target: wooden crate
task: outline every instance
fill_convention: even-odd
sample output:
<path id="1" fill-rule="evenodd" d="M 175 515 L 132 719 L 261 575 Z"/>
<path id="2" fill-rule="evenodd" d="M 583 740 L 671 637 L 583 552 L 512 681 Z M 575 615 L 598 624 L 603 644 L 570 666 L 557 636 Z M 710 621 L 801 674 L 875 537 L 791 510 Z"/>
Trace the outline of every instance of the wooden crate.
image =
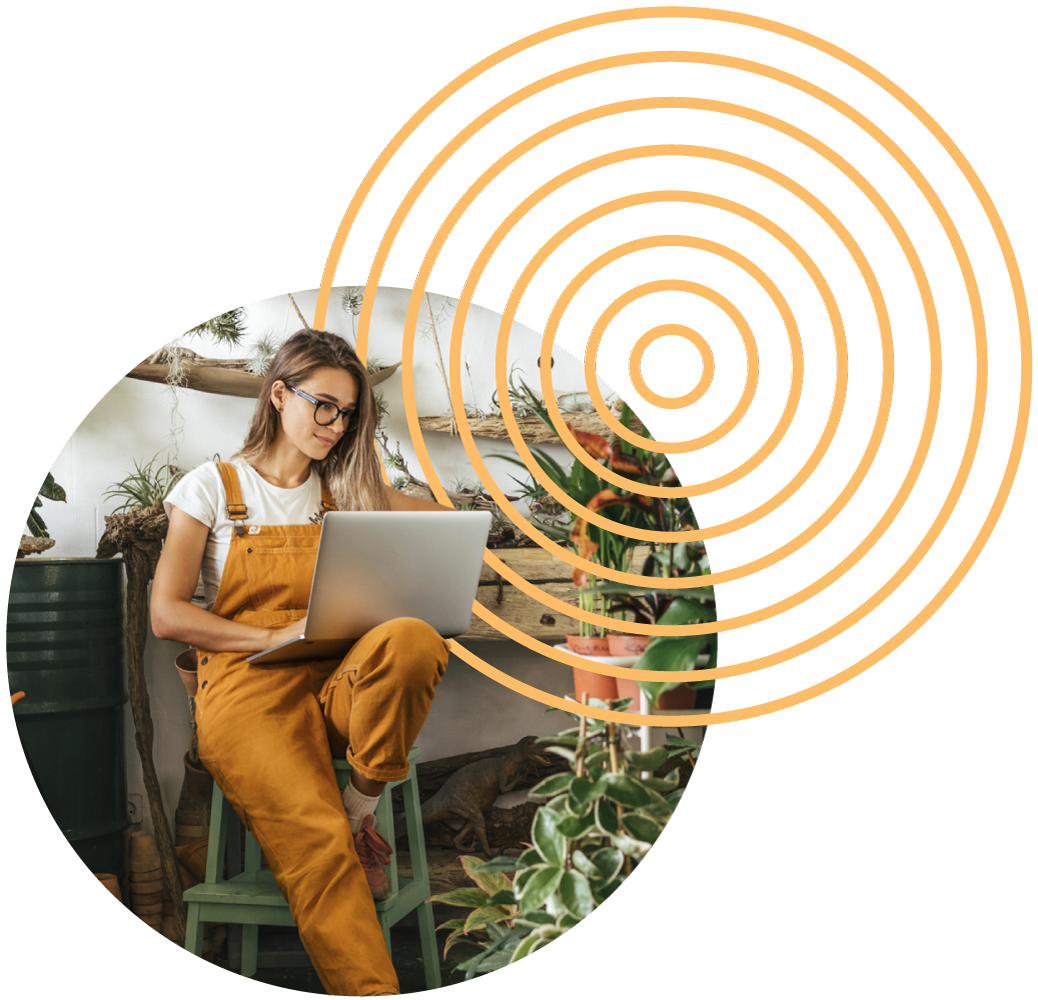
<path id="1" fill-rule="evenodd" d="M 560 613 L 529 597 L 484 563 L 476 599 L 486 608 L 526 634 L 543 642 L 555 643 L 564 642 L 566 633 L 574 633 L 579 629 L 576 619 Z M 540 590 L 576 607 L 577 601 L 572 575 L 573 567 L 538 547 L 491 550 L 499 559 Z M 470 630 L 460 637 L 462 641 L 506 638 L 495 628 L 474 614 Z M 633 565 L 640 566 L 648 547 L 639 547 L 635 552 Z"/>

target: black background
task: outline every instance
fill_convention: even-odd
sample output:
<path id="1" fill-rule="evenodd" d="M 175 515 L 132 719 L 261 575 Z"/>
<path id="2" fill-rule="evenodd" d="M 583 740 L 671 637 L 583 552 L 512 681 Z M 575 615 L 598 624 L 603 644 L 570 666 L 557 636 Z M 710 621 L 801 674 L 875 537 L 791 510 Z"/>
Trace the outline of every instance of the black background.
<path id="1" fill-rule="evenodd" d="M 55 102 L 16 112 L 22 136 L 19 203 L 30 219 L 19 238 L 24 300 L 9 299 L 22 355 L 65 405 L 63 421 L 32 409 L 18 508 L 26 508 L 67 433 L 121 373 L 180 331 L 231 306 L 318 285 L 336 227 L 366 169 L 410 114 L 467 66 L 528 33 L 594 11 L 563 5 L 548 15 L 469 19 L 456 10 L 246 22 L 228 34 L 197 24 L 161 37 L 171 55 L 159 56 L 153 35 L 107 53 L 77 54 Z M 798 707 L 710 730 L 704 756 L 674 825 L 621 895 L 548 951 L 470 989 L 557 982 L 558 987 L 653 984 L 672 967 L 706 969 L 736 941 L 757 953 L 783 940 L 795 942 L 797 974 L 809 974 L 811 943 L 861 958 L 866 949 L 841 941 L 846 923 L 881 906 L 885 926 L 952 913 L 977 880 L 975 849 L 990 835 L 1010 838 L 1019 816 L 996 786 L 1013 732 L 1005 711 L 1020 681 L 1023 602 L 1030 592 L 1019 480 L 999 525 L 967 580 L 917 634 L 859 678 Z M 873 5 L 867 13 L 774 3 L 740 8 L 807 30 L 861 57 L 906 89 L 944 126 L 982 176 L 1026 268 L 1025 85 L 1020 25 L 992 20 L 934 22 L 897 4 Z M 922 607 L 953 570 L 985 517 L 1005 462 L 1016 404 L 1015 323 L 991 238 L 961 192 L 947 199 L 973 256 L 991 314 L 992 384 L 983 449 L 955 518 L 928 561 L 883 609 L 816 653 L 717 687 L 714 710 L 762 703 L 823 679 L 871 652 Z M 99 923 L 91 884 L 35 799 L 10 738 L 11 813 L 26 817 L 32 836 L 14 838 L 27 878 L 16 950 L 23 963 L 45 962 L 55 988 L 75 983 L 87 955 L 120 953 L 129 926 L 141 955 L 171 985 L 249 989 L 178 954 L 127 915 L 126 927 Z M 854 583 L 757 628 L 725 633 L 721 663 L 733 664 L 810 637 L 869 595 L 917 543 L 950 480 L 973 393 L 972 350 L 954 280 L 950 284 L 943 418 L 952 426 L 905 513 L 912 529 L 897 528 Z M 721 48 L 764 61 L 799 60 L 799 73 L 870 109 L 880 125 L 903 130 L 906 146 L 918 132 L 871 88 L 811 50 L 742 28 L 702 25 L 654 37 L 654 27 L 641 23 L 549 47 L 526 60 L 542 74 L 582 58 L 639 48 Z M 864 491 L 851 523 L 789 562 L 784 576 L 751 577 L 722 591 L 721 618 L 747 614 L 812 582 L 865 533 L 893 491 Z M 362 283 L 382 229 L 417 169 L 411 159 L 387 171 L 351 238 L 335 283 Z M 709 543 L 715 570 L 738 565 L 803 529 L 832 497 L 817 485 L 760 529 Z M 409 287 L 437 209 L 427 203 L 391 258 L 381 283 Z M 475 225 L 450 241 L 429 288 L 456 295 L 482 229 Z M 883 476 L 899 483 L 921 416 L 908 400 L 891 430 Z M 732 80 L 730 100 L 786 114 L 775 86 Z M 860 141 L 841 123 L 806 105 L 792 109 L 836 147 Z M 462 124 L 511 87 L 504 72 L 457 103 Z M 557 116 L 617 98 L 605 86 L 580 85 L 559 102 Z M 865 440 L 862 428 L 847 427 L 852 436 L 825 474 L 843 483 Z M 766 485 L 720 509 L 703 502 L 700 521 L 714 524 L 771 495 Z M 520 313 L 519 320 L 540 329 L 554 288 L 546 281 Z M 499 309 L 513 273 L 505 266 L 475 300 Z M 660 275 L 654 263 L 631 262 L 604 291 Z M 470 175 L 458 166 L 442 177 L 442 212 Z M 910 946 L 904 937 L 878 937 L 869 964 Z M 917 209 L 920 251 L 947 252 Z M 955 177 L 930 153 L 919 161 L 957 191 Z M 426 156 L 451 133 L 445 124 L 427 128 Z M 705 478 L 708 464 L 677 463 L 687 483 Z M 682 141 L 741 142 L 720 128 Z M 588 152 L 630 143 L 598 131 Z M 898 370 L 917 378 L 923 360 L 907 351 Z M 1015 859 L 1011 838 L 983 876 Z M 735 439 L 740 460 L 760 443 L 760 434 Z M 678 169 L 659 171 L 659 186 L 681 186 Z M 658 437 L 667 437 L 664 414 L 646 414 Z M 711 167 L 704 166 L 694 184 L 713 191 Z M 813 421 L 825 420 L 816 395 L 806 405 Z M 791 151 L 786 170 L 810 186 Z M 650 386 L 675 395 L 684 388 L 649 378 Z M 689 215 L 678 232 L 695 232 L 702 217 Z M 795 211 L 772 191 L 774 213 Z M 718 174 L 729 196 L 751 198 Z M 789 441 L 790 468 L 806 456 Z M 9 400 L 24 413 L 16 379 Z M 795 235 L 807 243 L 810 220 Z"/>

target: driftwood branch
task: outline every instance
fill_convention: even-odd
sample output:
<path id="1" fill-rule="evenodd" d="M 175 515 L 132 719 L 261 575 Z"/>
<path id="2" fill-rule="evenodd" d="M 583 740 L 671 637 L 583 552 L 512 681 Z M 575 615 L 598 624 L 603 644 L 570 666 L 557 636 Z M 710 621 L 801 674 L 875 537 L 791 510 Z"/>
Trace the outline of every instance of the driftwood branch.
<path id="1" fill-rule="evenodd" d="M 469 417 L 466 424 L 474 436 L 506 440 L 510 437 L 503 419 L 497 416 Z M 523 440 L 533 443 L 559 443 L 560 438 L 537 417 L 525 417 L 516 420 Z M 576 429 L 608 438 L 612 432 L 596 413 L 579 411 L 562 413 L 565 420 Z M 422 430 L 458 434 L 453 417 L 439 416 L 435 417 L 419 417 L 419 423 Z M 633 419 L 630 427 L 638 433 L 645 429 Z"/>
<path id="2" fill-rule="evenodd" d="M 174 929 L 178 942 L 183 943 L 185 935 L 186 911 L 173 839 L 168 822 L 153 756 L 154 728 L 144 670 L 144 653 L 148 630 L 148 589 L 168 526 L 167 518 L 162 508 L 141 508 L 128 513 L 106 516 L 106 529 L 99 543 L 97 554 L 99 558 L 108 558 L 122 552 L 127 578 L 126 603 L 126 640 L 128 688 L 135 729 L 135 742 L 141 762 L 145 787 L 163 874 L 163 883 L 173 902 Z"/>
<path id="3" fill-rule="evenodd" d="M 240 359 L 223 360 L 202 358 L 196 355 L 182 360 L 181 365 L 183 376 L 178 385 L 182 387 L 210 393 L 247 398 L 257 398 L 264 379 L 246 370 L 248 361 Z M 154 356 L 127 373 L 127 377 L 156 383 L 165 384 L 169 376 L 169 365 L 153 362 Z M 384 368 L 369 376 L 372 385 L 376 385 L 389 378 L 400 366 L 399 362 Z"/>

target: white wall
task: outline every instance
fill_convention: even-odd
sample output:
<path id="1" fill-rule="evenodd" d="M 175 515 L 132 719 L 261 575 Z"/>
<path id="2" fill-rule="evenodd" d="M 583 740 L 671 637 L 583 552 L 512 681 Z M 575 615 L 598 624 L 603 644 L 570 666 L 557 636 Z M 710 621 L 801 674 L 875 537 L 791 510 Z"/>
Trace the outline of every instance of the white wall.
<path id="1" fill-rule="evenodd" d="M 93 556 L 104 528 L 104 519 L 120 502 L 104 498 L 105 490 L 132 471 L 134 461 L 146 462 L 159 453 L 158 465 L 169 461 L 188 469 L 216 455 L 228 459 L 240 445 L 256 401 L 186 390 L 174 394 L 166 386 L 124 378 L 105 392 L 51 465 L 56 481 L 66 489 L 67 504 L 44 502 L 43 516 L 56 543 L 48 557 Z M 454 657 L 419 742 L 425 759 L 501 745 L 525 735 L 553 733 L 563 726 L 563 717 L 498 685 Z M 183 776 L 182 758 L 189 741 L 188 704 L 172 660 L 184 646 L 148 636 L 145 667 L 156 734 L 154 754 L 167 811 L 172 819 Z M 489 411 L 494 390 L 493 351 L 497 342 L 499 315 L 475 306 L 468 317 L 464 337 L 465 401 Z M 247 305 L 248 336 L 242 348 L 226 348 L 195 338 L 185 344 L 207 357 L 247 357 L 252 339 L 263 335 L 284 338 L 302 325 L 286 295 Z M 510 642 L 484 644 L 483 657 L 505 671 L 556 695 L 572 690 L 568 670 Z M 410 292 L 404 289 L 380 288 L 375 297 L 368 355 L 389 364 L 401 360 L 404 321 Z M 415 344 L 415 396 L 421 417 L 448 413 L 448 399 L 424 309 Z M 449 489 L 456 480 L 472 482 L 475 476 L 460 439 L 433 432 L 425 439 L 438 476 Z M 412 475 L 426 479 L 410 444 L 403 404 L 402 378 L 399 371 L 380 386 L 391 411 L 385 423 L 390 442 L 399 441 Z M 535 385 L 541 336 L 515 325 L 508 357 Z M 557 394 L 583 388 L 583 366 L 562 351 L 556 351 L 553 378 Z M 128 705 L 126 709 L 126 752 L 129 794 L 144 792 Z M 355 318 L 343 311 L 337 288 L 332 295 L 326 328 L 354 340 Z M 440 296 L 431 296 L 443 357 L 448 358 L 451 310 Z M 522 471 L 498 459 L 487 462 L 505 493 L 514 487 L 510 474 Z M 315 290 L 293 293 L 305 317 L 312 322 L 317 294 Z M 505 441 L 478 439 L 481 454 L 512 451 Z M 156 349 L 176 334 L 156 324 Z M 562 445 L 549 448 L 561 462 L 569 458 Z M 486 711 L 470 711 L 476 698 Z"/>

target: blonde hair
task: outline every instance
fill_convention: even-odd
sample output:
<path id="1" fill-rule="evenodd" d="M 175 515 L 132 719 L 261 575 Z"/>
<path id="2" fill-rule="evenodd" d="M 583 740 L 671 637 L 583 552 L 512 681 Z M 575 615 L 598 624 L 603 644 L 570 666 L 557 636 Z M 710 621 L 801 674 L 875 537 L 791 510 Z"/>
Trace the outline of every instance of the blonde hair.
<path id="1" fill-rule="evenodd" d="M 271 399 L 272 386 L 279 380 L 293 386 L 305 381 L 318 368 L 332 368 L 346 372 L 357 380 L 359 390 L 356 410 L 342 437 L 324 459 L 311 461 L 311 466 L 326 481 L 339 510 L 383 510 L 388 508 L 387 487 L 383 481 L 375 440 L 378 421 L 377 405 L 366 369 L 350 344 L 339 335 L 303 328 L 288 338 L 271 361 L 260 391 L 259 400 L 244 444 L 235 456 L 251 463 L 262 459 L 273 445 L 280 425 L 280 416 Z"/>

